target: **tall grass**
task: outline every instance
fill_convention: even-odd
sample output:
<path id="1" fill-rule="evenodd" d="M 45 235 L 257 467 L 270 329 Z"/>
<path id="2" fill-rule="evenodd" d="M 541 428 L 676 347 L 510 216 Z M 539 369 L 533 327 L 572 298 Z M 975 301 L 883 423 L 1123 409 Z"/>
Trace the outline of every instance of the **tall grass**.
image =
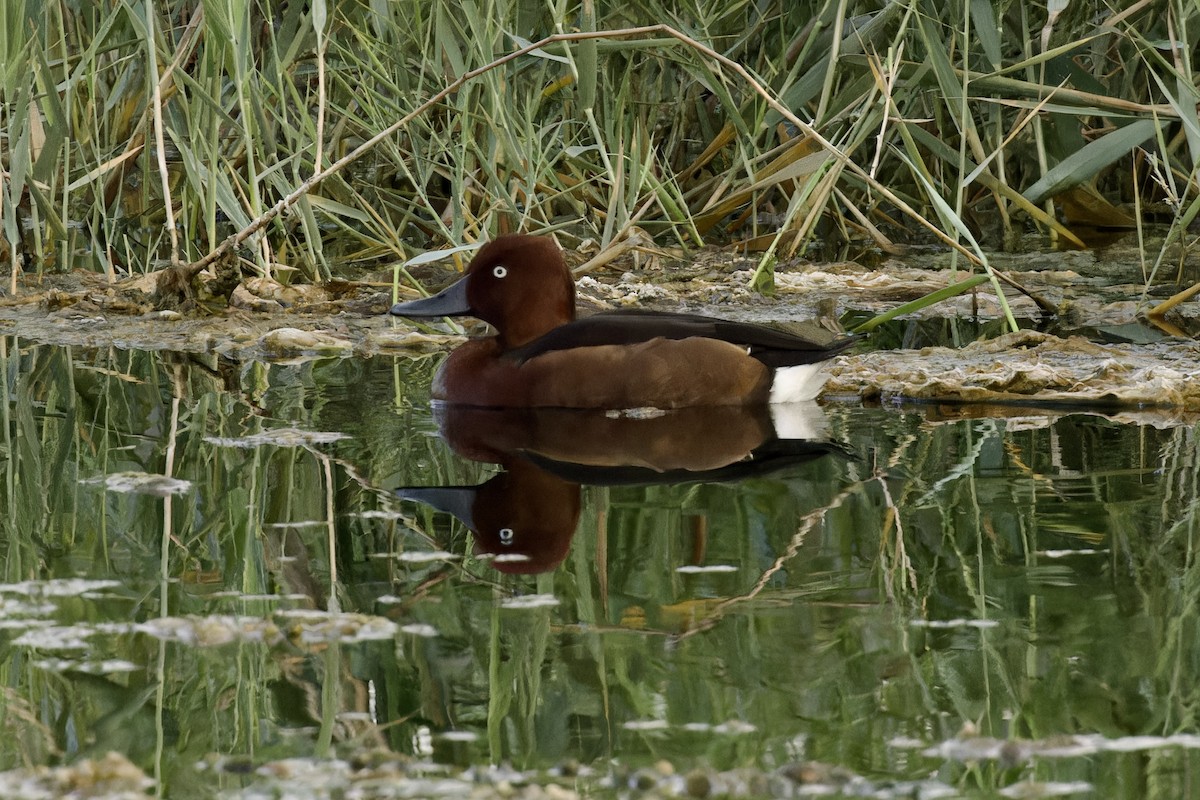
<path id="1" fill-rule="evenodd" d="M 1142 0 L 1118 12 L 1078 3 L 1051 17 L 1044 8 L 1013 2 L 835 2 L 693 4 L 532 1 L 277 3 L 117 2 L 70 11 L 62 5 L 12 0 L 0 20 L 0 143 L 5 171 L 0 203 L 5 261 L 12 272 L 82 267 L 114 275 L 198 260 L 332 162 L 411 112 L 454 80 L 546 35 L 664 23 L 729 60 L 725 65 L 669 36 L 559 41 L 475 77 L 311 190 L 250 239 L 258 269 L 285 279 L 322 280 L 349 267 L 401 261 L 416 251 L 515 230 L 557 230 L 568 243 L 592 238 L 605 247 L 638 230 L 665 244 L 732 242 L 771 258 L 802 253 L 815 241 L 864 241 L 890 252 L 933 235 L 956 242 L 975 261 L 1033 231 L 1071 246 L 1083 246 L 1085 226 L 1132 226 L 1155 217 L 1169 223 L 1176 244 L 1200 211 L 1197 171 L 1200 129 L 1194 109 L 1200 99 L 1190 46 L 1200 25 L 1200 8 L 1183 0 Z M 1161 253 L 1149 269 L 1151 280 L 1168 276 Z M 768 102 L 759 88 L 800 119 L 800 126 Z"/>

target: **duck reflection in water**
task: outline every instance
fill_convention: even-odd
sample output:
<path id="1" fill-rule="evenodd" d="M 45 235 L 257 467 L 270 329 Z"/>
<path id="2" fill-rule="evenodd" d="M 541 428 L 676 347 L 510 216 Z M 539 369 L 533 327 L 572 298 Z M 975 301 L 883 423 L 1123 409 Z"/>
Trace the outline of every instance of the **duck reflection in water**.
<path id="1" fill-rule="evenodd" d="M 814 402 L 775 406 L 723 406 L 613 412 L 598 410 L 513 408 L 498 409 L 445 405 L 435 408 L 440 431 L 456 454 L 475 461 L 500 464 L 503 471 L 477 486 L 406 487 L 396 490 L 400 498 L 418 501 L 454 515 L 474 532 L 477 553 L 495 555 L 494 568 L 507 573 L 537 573 L 552 570 L 566 557 L 580 517 L 581 485 L 620 486 L 736 481 L 775 472 L 843 449 L 828 440 L 823 412 Z M 789 438 L 778 438 L 771 413 L 788 415 Z"/>

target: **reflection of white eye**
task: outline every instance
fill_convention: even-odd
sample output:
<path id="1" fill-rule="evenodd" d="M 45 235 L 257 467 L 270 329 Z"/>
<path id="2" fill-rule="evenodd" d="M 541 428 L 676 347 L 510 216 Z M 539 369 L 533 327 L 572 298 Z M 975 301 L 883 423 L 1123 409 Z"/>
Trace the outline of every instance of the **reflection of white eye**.
<path id="1" fill-rule="evenodd" d="M 502 265 L 496 265 L 492 271 L 495 278 L 501 279 L 505 278 L 508 273 L 508 271 L 506 267 Z"/>
<path id="2" fill-rule="evenodd" d="M 514 532 L 512 528 L 501 528 L 498 533 L 502 544 L 510 544 L 513 540 L 514 536 Z"/>

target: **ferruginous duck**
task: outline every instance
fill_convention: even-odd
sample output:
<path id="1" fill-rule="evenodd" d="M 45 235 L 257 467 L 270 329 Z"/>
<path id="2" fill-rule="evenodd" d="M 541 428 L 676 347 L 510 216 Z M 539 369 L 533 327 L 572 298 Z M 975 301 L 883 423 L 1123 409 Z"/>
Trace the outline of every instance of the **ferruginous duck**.
<path id="1" fill-rule="evenodd" d="M 617 409 L 772 404 L 813 400 L 825 381 L 821 363 L 849 347 L 855 339 L 846 337 L 823 343 L 765 326 L 697 315 L 639 310 L 609 311 L 576 320 L 575 285 L 557 244 L 549 237 L 506 235 L 489 242 L 473 257 L 463 278 L 432 297 L 393 305 L 390 314 L 412 318 L 471 316 L 492 324 L 496 335 L 471 340 L 454 350 L 439 369 L 432 387 L 433 398 L 447 403 L 483 407 L 541 407 Z"/>

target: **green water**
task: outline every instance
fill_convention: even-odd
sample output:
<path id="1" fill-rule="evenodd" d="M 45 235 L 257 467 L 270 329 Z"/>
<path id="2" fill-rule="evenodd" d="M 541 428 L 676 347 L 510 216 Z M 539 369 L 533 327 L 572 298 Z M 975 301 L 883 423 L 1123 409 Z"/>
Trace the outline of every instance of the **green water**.
<path id="1" fill-rule="evenodd" d="M 1026 796 L 1031 787 L 1105 798 L 1186 797 L 1200 792 L 1196 712 L 1200 698 L 1200 573 L 1195 552 L 1198 465 L 1195 427 L 1023 409 L 1020 417 L 959 419 L 945 409 L 825 407 L 829 431 L 847 451 L 785 466 L 771 475 L 707 484 L 583 486 L 558 478 L 523 495 L 543 520 L 578 501 L 574 529 L 555 538 L 546 573 L 516 574 L 450 515 L 393 496 L 395 486 L 481 485 L 502 468 L 458 455 L 440 438 L 426 398 L 435 360 L 327 360 L 280 366 L 158 353 L 38 347 L 7 337 L 0 358 L 6 398 L 0 464 L 3 528 L 0 534 L 0 770 L 27 770 L 122 753 L 157 783 L 148 790 L 173 797 L 309 796 L 266 786 L 295 757 L 329 775 L 336 760 L 393 758 L 452 776 L 468 765 L 504 764 L 528 774 L 580 764 L 579 791 L 607 797 L 643 768 L 776 771 L 821 762 L 847 795 L 869 788 L 880 796 Z M 690 426 L 700 439 L 733 434 L 734 425 Z M 187 484 L 143 486 L 139 473 L 170 476 Z"/>

